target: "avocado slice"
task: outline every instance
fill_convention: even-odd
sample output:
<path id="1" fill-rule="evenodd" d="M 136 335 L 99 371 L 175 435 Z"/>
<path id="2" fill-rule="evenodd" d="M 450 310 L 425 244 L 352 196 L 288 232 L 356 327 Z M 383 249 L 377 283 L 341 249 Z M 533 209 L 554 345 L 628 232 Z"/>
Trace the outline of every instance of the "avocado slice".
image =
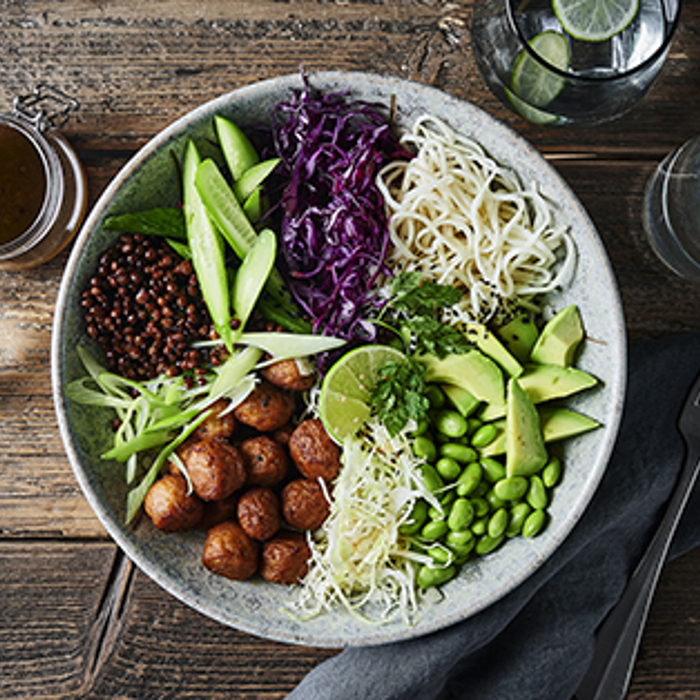
<path id="1" fill-rule="evenodd" d="M 506 348 L 496 336 L 486 325 L 476 322 L 468 322 L 465 326 L 465 333 L 468 339 L 475 344 L 480 351 L 500 365 L 509 376 L 519 376 L 523 371 L 522 365 Z"/>
<path id="2" fill-rule="evenodd" d="M 530 359 L 533 363 L 559 365 L 569 368 L 573 363 L 574 357 L 577 349 L 584 337 L 584 331 L 578 307 L 574 305 L 570 305 L 562 309 L 547 322 L 537 340 L 531 352 Z"/>
<path id="3" fill-rule="evenodd" d="M 562 407 L 545 406 L 538 409 L 542 431 L 545 443 L 549 443 L 576 436 L 595 429 L 601 426 L 599 422 L 592 418 L 574 410 Z M 496 456 L 506 452 L 506 420 L 503 418 L 492 422 L 497 428 L 497 436 L 490 444 L 481 448 L 481 456 Z"/>
<path id="4" fill-rule="evenodd" d="M 523 312 L 496 330 L 496 334 L 500 339 L 507 350 L 521 363 L 525 363 L 529 360 L 531 351 L 539 336 L 539 331 L 533 318 L 529 313 Z"/>
<path id="5" fill-rule="evenodd" d="M 503 375 L 497 364 L 478 350 L 474 349 L 462 354 L 453 354 L 441 359 L 433 355 L 423 355 L 418 358 L 426 367 L 425 381 L 443 384 L 449 384 L 461 387 L 469 392 L 479 400 L 490 404 L 503 405 L 504 401 L 505 389 Z"/>
<path id="6" fill-rule="evenodd" d="M 533 403 L 516 379 L 512 378 L 508 381 L 505 443 L 506 463 L 506 473 L 508 477 L 517 476 L 528 476 L 536 473 L 546 465 L 548 457 L 538 412 Z"/>
<path id="7" fill-rule="evenodd" d="M 443 384 L 441 387 L 448 399 L 459 413 L 464 417 L 470 416 L 481 403 L 473 394 L 463 387 L 450 384 Z"/>
<path id="8" fill-rule="evenodd" d="M 556 365 L 540 365 L 532 364 L 525 366 L 524 373 L 517 378 L 518 382 L 528 395 L 534 404 L 538 404 L 552 399 L 566 397 L 592 387 L 598 383 L 597 378 L 581 369 Z M 487 421 L 502 417 L 505 413 L 503 405 L 495 404 L 486 406 L 480 416 L 483 420 Z"/>

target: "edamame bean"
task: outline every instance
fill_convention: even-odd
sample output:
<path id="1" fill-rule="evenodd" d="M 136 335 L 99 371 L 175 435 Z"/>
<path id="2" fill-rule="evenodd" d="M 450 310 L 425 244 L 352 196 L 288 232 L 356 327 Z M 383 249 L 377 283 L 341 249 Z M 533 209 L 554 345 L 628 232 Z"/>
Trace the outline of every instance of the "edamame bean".
<path id="1" fill-rule="evenodd" d="M 480 464 L 476 461 L 468 464 L 457 479 L 457 485 L 456 490 L 458 496 L 469 496 L 474 492 L 481 481 L 483 470 Z"/>
<path id="2" fill-rule="evenodd" d="M 430 426 L 430 422 L 426 419 L 422 419 L 417 422 L 417 428 L 413 431 L 412 436 L 414 437 L 426 435 L 428 433 Z"/>
<path id="3" fill-rule="evenodd" d="M 453 489 L 445 492 L 440 498 L 440 504 L 445 508 L 449 508 L 449 507 L 455 499 L 457 495 Z"/>
<path id="4" fill-rule="evenodd" d="M 510 512 L 510 517 L 506 532 L 506 536 L 510 537 L 514 537 L 520 534 L 522 530 L 525 521 L 532 511 L 531 506 L 526 502 L 522 502 L 514 505 Z"/>
<path id="5" fill-rule="evenodd" d="M 435 426 L 440 433 L 451 438 L 460 438 L 466 433 L 467 427 L 467 421 L 461 414 L 453 410 L 447 409 L 439 412 L 435 420 Z"/>
<path id="6" fill-rule="evenodd" d="M 494 483 L 506 477 L 506 473 L 505 466 L 499 461 L 493 458 L 485 458 L 480 461 L 483 468 L 485 478 L 492 483 Z"/>
<path id="7" fill-rule="evenodd" d="M 488 523 L 487 532 L 489 536 L 495 539 L 500 537 L 504 534 L 509 521 L 508 512 L 505 508 L 500 508 L 493 513 L 490 518 Z"/>
<path id="8" fill-rule="evenodd" d="M 436 469 L 442 478 L 450 482 L 456 480 L 459 476 L 461 472 L 461 468 L 457 461 L 456 461 L 450 457 L 441 457 L 435 464 Z"/>
<path id="9" fill-rule="evenodd" d="M 487 480 L 483 479 L 477 486 L 472 495 L 475 497 L 484 497 L 491 487 L 491 484 Z"/>
<path id="10" fill-rule="evenodd" d="M 541 532 L 544 527 L 546 519 L 546 514 L 544 510 L 540 509 L 537 509 L 532 511 L 523 524 L 522 533 L 523 537 L 531 538 L 536 536 Z"/>
<path id="11" fill-rule="evenodd" d="M 477 459 L 477 452 L 472 448 L 463 444 L 448 442 L 440 446 L 439 452 L 441 456 L 450 458 L 463 464 L 467 464 Z"/>
<path id="12" fill-rule="evenodd" d="M 447 400 L 446 396 L 440 387 L 435 384 L 428 384 L 425 394 L 430 402 L 432 408 L 436 410 L 443 408 Z"/>
<path id="13" fill-rule="evenodd" d="M 474 535 L 478 536 L 482 536 L 486 534 L 488 526 L 489 517 L 484 517 L 474 521 L 471 526 L 471 530 Z"/>
<path id="14" fill-rule="evenodd" d="M 430 492 L 434 492 L 438 491 L 444 487 L 444 482 L 434 467 L 429 464 L 423 464 L 421 467 L 421 472 L 423 480 L 425 486 Z"/>
<path id="15" fill-rule="evenodd" d="M 506 501 L 498 497 L 492 489 L 486 493 L 484 497 L 487 502 L 490 506 L 492 510 L 496 510 L 506 505 Z"/>
<path id="16" fill-rule="evenodd" d="M 428 462 L 433 462 L 437 455 L 437 450 L 433 441 L 425 435 L 419 435 L 414 439 L 412 447 L 415 456 Z"/>
<path id="17" fill-rule="evenodd" d="M 432 567 L 426 564 L 419 569 L 416 578 L 416 582 L 423 589 L 440 585 L 452 579 L 456 574 L 457 570 L 455 566 L 451 565 L 443 567 Z"/>
<path id="18" fill-rule="evenodd" d="M 515 501 L 521 498 L 527 493 L 529 484 L 525 477 L 517 476 L 501 479 L 493 485 L 493 491 L 497 497 L 505 501 Z"/>
<path id="19" fill-rule="evenodd" d="M 441 539 L 449 530 L 446 520 L 437 520 L 435 521 L 430 521 L 424 525 L 421 531 L 421 535 L 426 539 L 430 541 L 436 541 Z"/>
<path id="20" fill-rule="evenodd" d="M 474 447 L 479 448 L 487 446 L 496 438 L 498 430 L 496 426 L 491 423 L 487 423 L 478 428 L 472 436 L 471 439 L 471 443 Z"/>
<path id="21" fill-rule="evenodd" d="M 429 519 L 435 521 L 444 520 L 446 515 L 444 510 L 435 506 L 431 506 L 428 511 L 428 515 Z"/>
<path id="22" fill-rule="evenodd" d="M 422 499 L 420 500 L 416 500 L 407 519 L 399 528 L 400 533 L 406 535 L 413 535 L 420 531 L 428 517 L 428 504 Z"/>
<path id="23" fill-rule="evenodd" d="M 466 530 L 464 531 L 451 531 L 446 535 L 445 544 L 450 547 L 464 547 L 470 543 L 474 543 L 475 539 L 472 530 Z"/>
<path id="24" fill-rule="evenodd" d="M 475 515 L 478 518 L 485 516 L 491 509 L 489 504 L 487 500 L 483 498 L 479 497 L 471 498 L 471 503 L 474 509 Z"/>
<path id="25" fill-rule="evenodd" d="M 472 535 L 472 539 L 463 545 L 459 546 L 455 545 L 454 546 L 450 546 L 450 550 L 454 553 L 455 557 L 453 561 L 457 563 L 464 563 L 473 550 L 476 544 L 476 540 Z"/>
<path id="26" fill-rule="evenodd" d="M 477 541 L 475 548 L 477 554 L 484 555 L 491 553 L 501 545 L 505 538 L 503 535 L 495 538 L 487 534 L 486 534 Z"/>
<path id="27" fill-rule="evenodd" d="M 449 564 L 453 558 L 453 552 L 442 544 L 436 544 L 429 548 L 428 551 L 429 556 L 435 561 L 440 564 Z"/>
<path id="28" fill-rule="evenodd" d="M 457 498 L 452 506 L 447 522 L 449 529 L 453 531 L 464 531 L 469 527 L 474 519 L 474 508 L 469 500 L 465 498 Z"/>
<path id="29" fill-rule="evenodd" d="M 539 476 L 535 475 L 530 478 L 530 483 L 527 494 L 526 499 L 533 509 L 545 509 L 548 504 L 548 497 L 542 480 Z"/>
<path id="30" fill-rule="evenodd" d="M 468 424 L 468 429 L 467 431 L 469 435 L 473 434 L 483 425 L 483 421 L 481 419 L 474 417 L 470 417 L 467 422 Z"/>
<path id="31" fill-rule="evenodd" d="M 542 480 L 545 487 L 550 488 L 554 487 L 558 482 L 561 476 L 561 463 L 558 457 L 551 457 L 545 466 L 542 472 Z"/>

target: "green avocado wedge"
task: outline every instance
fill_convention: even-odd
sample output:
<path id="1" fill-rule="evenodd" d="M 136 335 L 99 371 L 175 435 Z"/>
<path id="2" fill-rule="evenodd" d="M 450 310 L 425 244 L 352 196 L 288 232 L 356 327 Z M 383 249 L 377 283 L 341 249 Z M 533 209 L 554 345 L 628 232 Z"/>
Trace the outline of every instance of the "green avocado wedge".
<path id="1" fill-rule="evenodd" d="M 548 456 L 538 412 L 533 403 L 516 379 L 510 378 L 507 386 L 505 447 L 506 459 L 506 477 L 529 476 L 541 470 L 547 462 Z"/>
<path id="2" fill-rule="evenodd" d="M 530 358 L 531 362 L 539 364 L 551 364 L 569 367 L 573 364 L 576 351 L 584 337 L 584 332 L 581 318 L 578 307 L 574 305 L 570 305 L 563 308 L 548 321 L 542 330 L 531 352 Z"/>

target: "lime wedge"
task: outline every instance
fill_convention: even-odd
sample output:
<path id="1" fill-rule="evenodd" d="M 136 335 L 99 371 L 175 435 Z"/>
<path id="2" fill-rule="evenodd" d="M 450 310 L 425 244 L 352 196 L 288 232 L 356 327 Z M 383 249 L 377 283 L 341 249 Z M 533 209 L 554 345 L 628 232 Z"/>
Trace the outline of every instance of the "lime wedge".
<path id="1" fill-rule="evenodd" d="M 319 404 L 320 415 L 326 429 L 333 439 L 340 443 L 345 438 L 356 433 L 370 416 L 369 398 L 378 378 L 381 367 L 389 360 L 402 360 L 405 355 L 392 347 L 381 345 L 367 345 L 352 350 L 343 356 L 330 368 L 322 383 Z"/>
<path id="2" fill-rule="evenodd" d="M 556 116 L 547 113 L 546 108 L 558 95 L 565 86 L 566 79 L 551 70 L 545 65 L 533 57 L 527 50 L 523 49 L 514 62 L 511 81 L 511 89 L 508 93 L 512 103 L 522 116 L 536 123 L 546 123 L 556 120 Z M 563 71 L 568 69 L 570 58 L 570 51 L 568 42 L 565 36 L 558 32 L 548 30 L 537 35 L 529 43 L 530 47 L 545 62 Z"/>
<path id="3" fill-rule="evenodd" d="M 639 11 L 639 0 L 552 0 L 552 7 L 564 31 L 574 38 L 585 42 L 599 42 L 607 40 L 624 30 L 632 21 Z"/>

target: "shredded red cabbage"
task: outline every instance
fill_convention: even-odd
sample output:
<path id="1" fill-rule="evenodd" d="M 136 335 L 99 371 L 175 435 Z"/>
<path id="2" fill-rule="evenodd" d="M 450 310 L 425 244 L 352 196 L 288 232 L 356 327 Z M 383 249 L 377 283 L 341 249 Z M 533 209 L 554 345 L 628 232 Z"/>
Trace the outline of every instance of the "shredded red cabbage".
<path id="1" fill-rule="evenodd" d="M 287 178 L 282 194 L 281 248 L 292 293 L 312 321 L 315 331 L 352 340 L 372 341 L 376 336 L 376 328 L 369 320 L 383 302 L 372 292 L 377 276 L 388 273 L 385 263 L 389 239 L 383 200 L 375 182 L 379 169 L 392 160 L 409 158 L 376 104 L 349 100 L 346 93 L 314 94 L 305 79 L 303 89 L 276 107 L 273 120 L 273 139 Z"/>

